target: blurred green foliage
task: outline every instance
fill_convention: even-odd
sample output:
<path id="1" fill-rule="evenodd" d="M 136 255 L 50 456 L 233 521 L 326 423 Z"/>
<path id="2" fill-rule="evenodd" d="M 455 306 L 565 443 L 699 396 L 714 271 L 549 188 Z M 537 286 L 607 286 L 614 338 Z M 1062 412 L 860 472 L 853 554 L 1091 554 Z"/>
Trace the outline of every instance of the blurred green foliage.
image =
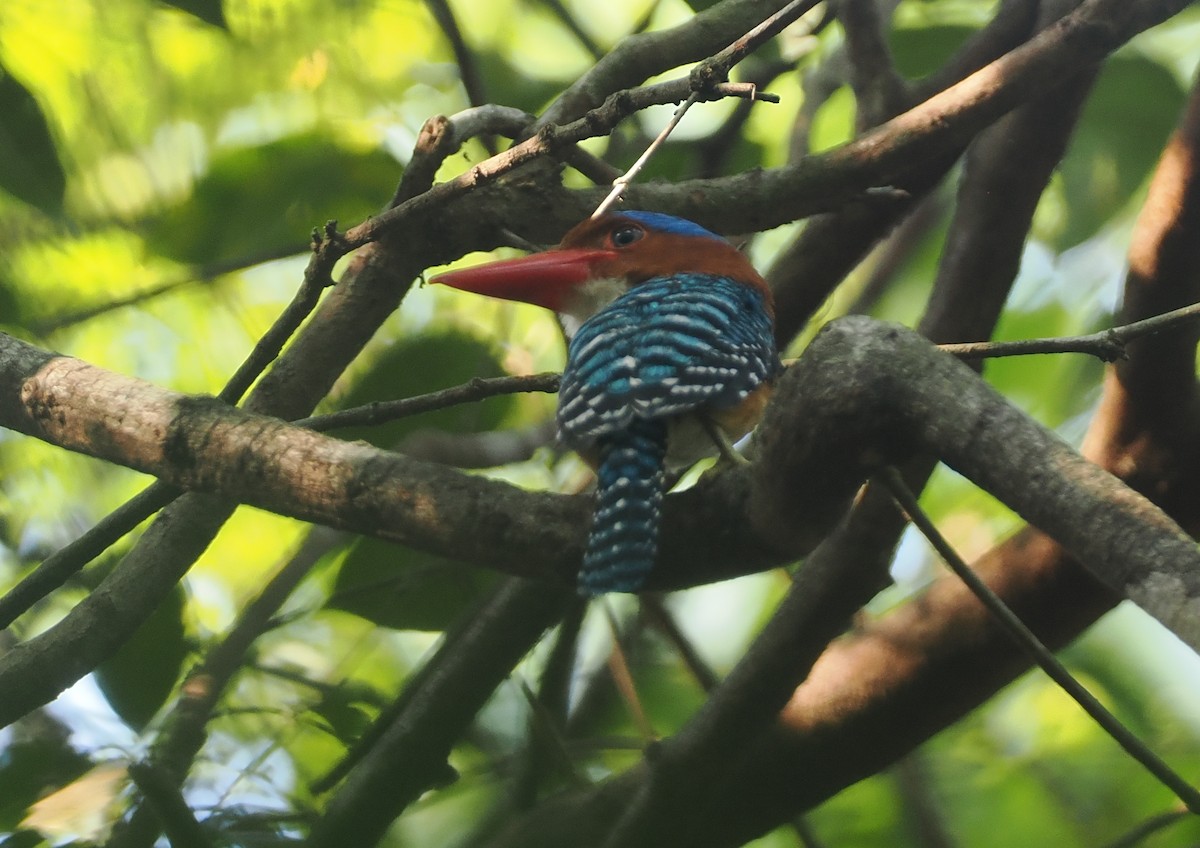
<path id="1" fill-rule="evenodd" d="M 69 0 L 0 4 L 0 326 L 49 347 L 187 392 L 216 392 L 299 285 L 309 233 L 331 218 L 351 227 L 387 203 L 424 119 L 468 107 L 449 43 L 420 0 L 188 0 Z M 289 815 L 320 807 L 307 786 L 344 754 L 452 624 L 497 578 L 377 540 L 337 538 L 263 638 L 226 699 L 187 791 L 223 803 L 204 823 L 223 844 L 277 843 L 296 835 Z M 824 845 L 926 846 L 913 811 L 916 791 L 961 845 L 1096 846 L 1172 805 L 1169 797 L 1041 677 L 1028 676 L 915 754 L 919 761 L 858 783 L 808 816 Z M 123 807 L 124 778 L 51 826 L 23 824 L 37 798 L 78 788 L 94 766 L 135 756 L 154 735 L 195 649 L 212 646 L 278 567 L 315 539 L 301 523 L 243 509 L 171 598 L 115 658 L 43 716 L 0 736 L 0 847 L 93 843 Z M 1135 45 L 1108 62 L 1085 109 L 1074 144 L 1040 207 L 1020 280 L 998 334 L 1007 338 L 1064 335 L 1105 327 L 1115 304 L 1121 251 L 1150 170 L 1176 118 L 1186 84 L 1176 46 L 1194 31 L 1198 15 L 1189 11 L 1144 50 Z M 529 309 L 417 289 L 329 398 L 336 408 L 437 390 L 477 377 L 556 368 L 563 352 L 554 321 Z M 0 432 L 0 591 L 137 490 L 141 476 Z M 1145 740 L 1192 776 L 1200 772 L 1200 691 L 1175 673 L 1198 666 L 1134 613 L 1124 612 L 1067 653 L 1067 659 Z M 458 0 L 452 3 L 491 100 L 537 112 L 594 61 L 551 6 L 536 0 Z M 424 798 L 388 838 L 395 845 L 457 845 L 503 798 L 502 775 L 524 753 L 525 729 L 536 717 L 517 681 L 535 679 L 547 659 L 543 645 L 503 685 L 451 760 L 462 776 L 452 790 Z M 637 759 L 642 730 L 604 669 L 613 637 L 602 615 L 589 615 L 580 635 L 568 768 L 556 771 L 544 791 L 603 777 Z M 724 673 L 781 596 L 779 575 L 760 575 L 678 594 L 667 602 L 701 657 Z M 1073 440 L 1096 398 L 1101 369 L 1087 359 L 1046 357 L 995 363 L 986 375 L 1007 396 Z M 705 695 L 675 646 L 618 607 L 636 688 L 652 731 L 663 736 L 682 726 Z M 989 17 L 991 1 L 901 3 L 891 43 L 900 72 L 914 78 L 928 74 Z M 391 448 L 423 430 L 465 435 L 544 422 L 553 401 L 520 396 L 337 434 Z M 956 545 L 978 553 L 1015 526 L 1015 517 L 950 473 L 942 472 L 924 499 Z M 563 7 L 596 42 L 608 47 L 640 25 L 663 29 L 713 5 L 712 0 L 570 1 Z M 771 83 L 785 103 L 753 110 L 725 166 L 739 170 L 780 165 L 804 91 L 797 73 Z M 874 315 L 914 322 L 935 273 L 947 222 L 944 215 L 904 260 Z M 654 178 L 688 177 L 703 159 L 700 143 L 734 111 L 729 103 L 695 109 L 649 171 Z M 547 448 L 524 463 L 487 471 L 528 486 L 570 491 L 580 483 L 578 465 Z M 854 95 L 844 86 L 818 106 L 808 144 L 819 151 L 847 140 L 854 127 Z M 90 582 L 86 577 L 18 623 L 13 634 L 23 639 L 57 620 Z M 611 156 L 627 163 L 661 124 L 662 109 L 622 127 Z M 835 25 L 790 53 L 804 74 L 837 52 L 842 36 Z M 1142 843 L 1161 848 L 1200 843 L 1200 827 L 1193 819 Z M 865 274 L 857 271 L 820 317 L 828 320 L 847 308 Z M 756 841 L 759 848 L 801 844 L 789 827 Z M 483 153 L 476 145 L 446 163 L 442 177 L 467 167 Z M 764 266 L 783 241 L 768 234 L 754 249 Z M 928 577 L 933 558 L 915 544 L 905 554 Z M 103 821 L 99 832 L 78 823 L 89 815 Z"/>

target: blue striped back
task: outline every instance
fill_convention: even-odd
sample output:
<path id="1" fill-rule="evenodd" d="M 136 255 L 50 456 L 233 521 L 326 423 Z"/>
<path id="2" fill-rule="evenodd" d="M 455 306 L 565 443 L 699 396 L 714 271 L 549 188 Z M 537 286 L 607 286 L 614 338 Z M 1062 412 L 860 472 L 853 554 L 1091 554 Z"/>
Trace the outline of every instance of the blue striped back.
<path id="1" fill-rule="evenodd" d="M 704 409 L 720 409 L 734 406 L 780 369 L 770 320 L 760 291 L 728 278 L 691 273 L 653 279 L 635 287 L 583 324 L 571 342 L 559 397 L 558 424 L 561 437 L 571 448 L 586 448 L 600 436 L 627 428 L 634 419 L 666 418 Z"/>

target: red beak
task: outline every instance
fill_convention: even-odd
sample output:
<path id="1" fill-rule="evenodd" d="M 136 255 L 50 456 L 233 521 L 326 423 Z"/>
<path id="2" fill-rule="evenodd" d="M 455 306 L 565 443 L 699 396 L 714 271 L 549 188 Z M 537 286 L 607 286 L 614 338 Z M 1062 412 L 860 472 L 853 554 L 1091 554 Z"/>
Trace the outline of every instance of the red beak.
<path id="1" fill-rule="evenodd" d="M 615 256 L 614 252 L 596 249 L 556 249 L 513 259 L 502 260 L 438 275 L 428 282 L 436 284 L 444 284 L 457 289 L 499 298 L 535 304 L 559 312 L 565 296 L 571 289 L 592 277 L 595 262 Z"/>

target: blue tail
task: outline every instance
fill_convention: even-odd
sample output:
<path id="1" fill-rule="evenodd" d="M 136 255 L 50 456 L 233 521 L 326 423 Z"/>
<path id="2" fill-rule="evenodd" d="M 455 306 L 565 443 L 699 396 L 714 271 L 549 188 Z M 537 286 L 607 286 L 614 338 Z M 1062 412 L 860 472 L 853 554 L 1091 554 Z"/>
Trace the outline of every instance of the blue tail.
<path id="1" fill-rule="evenodd" d="M 667 429 L 664 421 L 635 419 L 626 430 L 603 437 L 599 442 L 600 456 L 595 514 L 578 580 L 579 594 L 598 595 L 607 592 L 638 592 L 655 563 L 658 545 L 658 529 L 664 485 L 664 464 L 667 442 Z"/>

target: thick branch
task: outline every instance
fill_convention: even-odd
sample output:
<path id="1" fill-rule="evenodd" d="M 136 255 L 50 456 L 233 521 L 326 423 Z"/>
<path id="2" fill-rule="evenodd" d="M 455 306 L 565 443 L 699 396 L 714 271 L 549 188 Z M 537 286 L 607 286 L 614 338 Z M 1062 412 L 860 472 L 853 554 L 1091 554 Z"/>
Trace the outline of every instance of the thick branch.
<path id="1" fill-rule="evenodd" d="M 1097 67 L 1086 66 L 1056 86 L 1002 118 L 973 141 L 966 156 L 953 221 L 946 238 L 930 300 L 918 329 L 936 342 L 990 339 L 1019 268 L 1027 234 L 1040 198 L 1071 137 L 1082 102 L 1091 88 Z M 1054 3 L 1042 3 L 1037 26 L 1044 29 L 1076 2 L 1060 0 Z"/>
<path id="2" fill-rule="evenodd" d="M 829 647 L 783 713 L 787 731 L 768 730 L 757 745 L 746 745 L 741 768 L 724 769 L 725 781 L 710 805 L 692 808 L 710 811 L 698 824 L 697 847 L 740 844 L 868 774 L 874 773 L 933 733 L 956 720 L 1015 677 L 1027 665 L 956 578 L 942 578 L 916 600 Z M 1154 495 L 1195 534 L 1200 528 L 1196 426 L 1193 350 L 1161 335 L 1148 339 L 1110 374 L 1101 407 L 1086 442 L 1092 457 Z M 1143 270 L 1154 270 L 1131 280 L 1122 317 L 1131 322 L 1200 297 L 1195 261 L 1196 206 L 1171 200 L 1195 193 L 1193 162 L 1200 139 L 1194 131 L 1200 96 L 1196 92 L 1183 128 L 1165 154 L 1131 252 Z M 1028 528 L 984 557 L 975 567 L 1050 645 L 1063 645 L 1110 607 L 1115 600 L 1047 537 Z M 544 806 L 492 844 L 528 848 L 556 844 L 558 821 L 569 821 L 572 840 L 581 845 L 597 844 L 650 779 L 644 767 L 608 782 L 598 791 L 563 797 Z M 743 663 L 778 660 L 773 652 L 758 651 L 758 641 Z M 799 575 L 823 564 L 819 555 L 828 542 L 807 559 Z M 1190 175 L 1182 184 L 1163 178 L 1163 171 Z M 1147 401 L 1163 413 L 1144 417 L 1139 410 Z M 861 578 L 861 569 L 837 575 L 850 583 Z M 1176 375 L 1170 381 L 1157 380 L 1160 369 Z M 848 544 L 860 544 L 863 532 L 850 535 Z M 762 634 L 776 632 L 777 614 Z M 873 552 L 868 542 L 863 560 Z"/>
<path id="3" fill-rule="evenodd" d="M 0 658 L 0 679 L 8 681 L 0 699 L 4 723 L 47 702 L 110 656 L 140 625 L 209 545 L 237 504 L 198 493 L 188 493 L 165 509 L 120 563 L 62 621 Z M 378 325 L 395 307 L 418 270 L 407 268 L 403 256 L 380 244 L 356 256 L 341 281 L 284 354 L 256 386 L 247 400 L 250 408 L 291 418 L 309 413 Z M 9 358 L 10 350 L 3 351 L 0 382 L 17 393 L 20 386 L 8 384 L 9 379 L 21 380 L 29 361 Z M 405 235 L 420 240 L 432 222 L 424 220 Z M 17 394 L 1 393 L 17 404 Z"/>
<path id="4" fill-rule="evenodd" d="M 1044 92 L 1046 79 L 1063 79 L 1084 66 L 1098 62 L 1134 35 L 1176 14 L 1189 0 L 1156 0 L 1133 5 L 1123 0 L 1091 0 L 1057 24 L 948 89 L 846 145 L 778 169 L 747 172 L 728 177 L 631 186 L 626 196 L 631 207 L 657 209 L 687 217 L 721 232 L 744 232 L 769 228 L 858 199 L 871 187 L 889 185 L 924 163 L 953 154 L 983 128 L 1020 103 Z M 347 246 L 358 245 L 408 227 L 436 204 L 460 197 L 510 171 L 516 164 L 532 161 L 562 144 L 607 131 L 614 124 L 606 112 L 562 126 L 546 123 L 542 134 L 474 167 L 471 171 L 348 231 Z M 569 191 L 540 184 L 522 200 L 516 187 L 504 192 L 503 215 L 497 210 L 496 222 L 511 223 L 515 208 L 530 204 L 541 214 L 521 216 L 522 236 L 544 244 L 557 240 L 571 223 L 587 216 L 607 193 L 599 189 Z M 431 259 L 448 261 L 461 253 L 462 245 L 444 244 L 445 254 Z"/>
<path id="5" fill-rule="evenodd" d="M 330 800 L 325 814 L 310 836 L 308 848 L 375 844 L 395 817 L 433 783 L 456 740 L 493 691 L 565 609 L 570 590 L 564 586 L 552 592 L 520 580 L 511 580 L 449 633 L 436 663 L 431 661 L 406 685 L 400 712 L 371 745 L 363 759 Z"/>
<path id="6" fill-rule="evenodd" d="M 869 444 L 892 456 L 923 448 L 1006 503 L 1027 521 L 1049 533 L 1075 555 L 1106 585 L 1132 599 L 1195 647 L 1200 646 L 1200 575 L 1188 564 L 1200 557 L 1194 543 L 1155 506 L 1076 454 L 1057 438 L 1000 399 L 980 381 L 961 380 L 965 366 L 920 353 L 926 343 L 908 331 L 849 317 L 832 325 L 817 338 L 825 340 L 819 357 L 804 356 L 783 381 L 761 427 L 760 448 L 771 461 L 757 466 L 753 514 L 763 516 L 763 529 L 784 543 L 787 516 L 821 508 L 831 489 L 851 492 L 859 480 L 858 470 L 871 460 L 863 454 Z M 811 489 L 799 491 L 798 480 L 813 479 L 813 471 L 829 486 L 814 501 Z M 788 471 L 818 462 L 807 478 L 792 478 Z M 799 421 L 785 413 L 803 404 L 810 413 Z M 810 372 L 818 362 L 821 374 Z M 1059 523 L 1069 513 L 1069 525 Z"/>
<path id="7" fill-rule="evenodd" d="M 782 345 L 791 341 L 830 293 L 863 258 L 876 242 L 887 234 L 906 214 L 910 217 L 958 158 L 958 150 L 953 150 L 936 160 L 924 163 L 894 182 L 908 193 L 908 199 L 890 203 L 850 204 L 834 213 L 815 217 L 807 222 L 799 237 L 778 256 L 768 276 L 776 301 L 777 337 Z M 1025 0 L 1010 1 L 1003 4 L 994 19 L 964 51 L 966 55 L 952 65 L 959 74 L 946 80 L 947 85 L 957 82 L 1029 37 L 1033 24 L 1031 8 L 1034 4 Z M 868 117 L 886 120 L 894 113 L 878 112 Z M 881 108 L 894 104 L 879 99 L 876 104 Z M 868 115 L 860 109 L 859 121 Z"/>
<path id="8" fill-rule="evenodd" d="M 809 550 L 841 516 L 845 504 L 874 465 L 922 450 L 945 461 L 1062 542 L 1114 589 L 1128 594 L 1192 644 L 1200 644 L 1200 557 L 1193 543 L 1155 507 L 1085 460 L 986 386 L 974 373 L 906 329 L 855 317 L 831 324 L 784 377 L 761 428 L 761 460 L 750 473 L 719 474 L 693 490 L 669 499 L 659 585 L 688 585 L 785 561 Z M 206 400 L 182 396 L 2 337 L 6 355 L 0 363 L 0 424 L 153 474 L 182 487 L 203 490 L 300 518 L 395 540 L 448 556 L 530 576 L 565 575 L 575 568 L 587 506 L 583 498 L 533 493 L 337 440 Z M 724 517 L 713 521 L 714 505 Z"/>

